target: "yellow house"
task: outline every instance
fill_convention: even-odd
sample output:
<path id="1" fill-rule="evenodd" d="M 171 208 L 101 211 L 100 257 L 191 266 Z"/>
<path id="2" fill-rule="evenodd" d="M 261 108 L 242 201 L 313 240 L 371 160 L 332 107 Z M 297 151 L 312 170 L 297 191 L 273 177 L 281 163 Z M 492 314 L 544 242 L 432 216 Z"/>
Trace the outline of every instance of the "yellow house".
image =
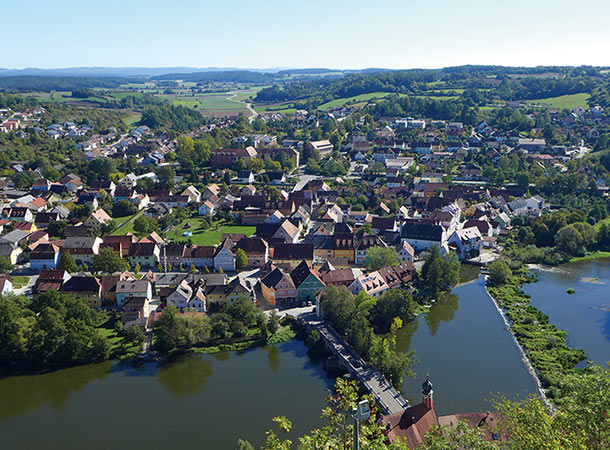
<path id="1" fill-rule="evenodd" d="M 351 262 L 355 262 L 355 256 L 354 239 L 353 235 L 342 235 L 334 237 L 334 258 L 344 258 Z"/>
<path id="2" fill-rule="evenodd" d="M 334 253 L 332 248 L 314 248 L 314 256 L 319 259 L 326 259 L 332 257 L 333 257 L 333 253 Z"/>
<path id="3" fill-rule="evenodd" d="M 222 285 L 212 286 L 206 291 L 205 295 L 207 300 L 207 304 L 210 309 L 214 308 L 218 308 L 225 304 L 240 300 L 245 300 L 254 301 L 254 296 L 253 291 L 240 280 L 238 276 L 226 285 Z"/>
<path id="4" fill-rule="evenodd" d="M 205 295 L 207 300 L 208 307 L 209 309 L 218 308 L 226 303 L 226 286 L 221 285 L 219 286 L 210 286 L 206 291 Z"/>
<path id="5" fill-rule="evenodd" d="M 314 255 L 314 245 L 309 243 L 299 243 L 297 244 L 289 243 L 283 244 L 275 244 L 273 251 L 273 263 L 278 265 L 289 266 L 291 270 L 300 264 L 304 260 L 313 261 Z"/>

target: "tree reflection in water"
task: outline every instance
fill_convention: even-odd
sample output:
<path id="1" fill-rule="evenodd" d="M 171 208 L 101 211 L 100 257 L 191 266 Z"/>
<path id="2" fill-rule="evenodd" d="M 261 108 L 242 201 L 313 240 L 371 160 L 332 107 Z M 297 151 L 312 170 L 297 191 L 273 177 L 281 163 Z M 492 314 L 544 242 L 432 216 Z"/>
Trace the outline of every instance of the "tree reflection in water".
<path id="1" fill-rule="evenodd" d="M 185 355 L 177 358 L 171 362 L 166 363 L 158 372 L 157 377 L 166 390 L 173 395 L 178 397 L 195 395 L 204 387 L 207 381 L 213 374 L 213 369 L 211 364 L 199 355 Z"/>
<path id="2" fill-rule="evenodd" d="M 452 321 L 458 308 L 458 298 L 454 293 L 442 294 L 435 304 L 423 318 L 428 326 L 431 335 L 434 336 L 438 330 L 440 323 L 443 322 L 448 323 Z"/>
<path id="3" fill-rule="evenodd" d="M 280 364 L 280 353 L 278 348 L 274 345 L 269 345 L 263 348 L 267 351 L 269 365 L 274 372 L 278 371 Z"/>
<path id="4" fill-rule="evenodd" d="M 114 363 L 108 361 L 103 363 L 76 367 L 40 375 L 27 375 L 0 379 L 0 420 L 5 420 L 17 415 L 36 410 L 46 403 L 51 403 L 54 409 L 60 411 L 67 408 L 70 394 L 83 388 L 94 380 L 100 380 L 108 376 Z"/>

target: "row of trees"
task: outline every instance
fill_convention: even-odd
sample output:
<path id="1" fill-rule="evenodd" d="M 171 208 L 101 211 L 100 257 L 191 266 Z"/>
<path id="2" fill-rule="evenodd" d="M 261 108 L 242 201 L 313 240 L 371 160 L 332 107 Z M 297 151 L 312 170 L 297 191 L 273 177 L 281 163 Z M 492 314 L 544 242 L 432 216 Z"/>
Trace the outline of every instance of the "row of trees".
<path id="1" fill-rule="evenodd" d="M 94 360 L 104 360 L 110 356 L 110 343 L 97 329 L 102 318 L 99 313 L 91 309 L 83 299 L 71 294 L 50 291 L 37 295 L 31 303 L 26 297 L 4 296 L 0 302 L 0 366 L 27 371 L 47 370 L 88 363 Z"/>
<path id="2" fill-rule="evenodd" d="M 413 320 L 415 305 L 409 291 L 393 290 L 386 293 L 377 299 L 369 296 L 362 292 L 355 296 L 345 287 L 331 285 L 323 292 L 321 302 L 323 315 L 333 326 L 337 332 L 346 337 L 347 341 L 361 357 L 375 365 L 396 386 L 401 386 L 404 374 L 409 368 L 413 362 L 414 352 L 402 353 L 396 349 L 396 335 L 404 321 Z M 388 333 L 383 335 L 375 333 Z"/>
<path id="3" fill-rule="evenodd" d="M 212 315 L 182 314 L 172 305 L 168 305 L 155 323 L 154 329 L 155 343 L 157 349 L 165 353 L 169 353 L 180 349 L 187 350 L 193 347 L 208 345 L 231 338 L 237 339 L 244 338 L 250 335 L 248 330 L 255 330 L 254 336 L 265 341 L 280 329 L 280 320 L 276 313 L 268 317 L 250 301 L 244 300 L 238 300 L 222 307 Z"/>

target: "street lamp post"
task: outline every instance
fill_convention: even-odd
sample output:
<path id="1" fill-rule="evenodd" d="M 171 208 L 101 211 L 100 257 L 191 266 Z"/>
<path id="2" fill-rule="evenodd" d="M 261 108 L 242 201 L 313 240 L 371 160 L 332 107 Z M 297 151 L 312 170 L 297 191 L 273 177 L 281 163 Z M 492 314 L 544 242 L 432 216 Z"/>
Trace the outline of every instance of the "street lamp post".
<path id="1" fill-rule="evenodd" d="M 370 416 L 370 411 L 369 404 L 368 400 L 364 400 L 359 402 L 357 406 L 352 412 L 352 417 L 354 420 L 353 445 L 353 450 L 359 450 L 359 422 L 368 419 Z"/>

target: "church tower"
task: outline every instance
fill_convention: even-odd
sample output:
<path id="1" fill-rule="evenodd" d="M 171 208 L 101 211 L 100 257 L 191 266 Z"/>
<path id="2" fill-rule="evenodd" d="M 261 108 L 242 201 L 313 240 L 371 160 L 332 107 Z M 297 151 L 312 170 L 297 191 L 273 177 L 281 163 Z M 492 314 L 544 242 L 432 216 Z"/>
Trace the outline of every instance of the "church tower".
<path id="1" fill-rule="evenodd" d="M 433 386 L 429 379 L 429 373 L 426 380 L 422 385 L 422 391 L 423 399 L 422 403 L 429 409 L 434 409 L 433 400 Z"/>

